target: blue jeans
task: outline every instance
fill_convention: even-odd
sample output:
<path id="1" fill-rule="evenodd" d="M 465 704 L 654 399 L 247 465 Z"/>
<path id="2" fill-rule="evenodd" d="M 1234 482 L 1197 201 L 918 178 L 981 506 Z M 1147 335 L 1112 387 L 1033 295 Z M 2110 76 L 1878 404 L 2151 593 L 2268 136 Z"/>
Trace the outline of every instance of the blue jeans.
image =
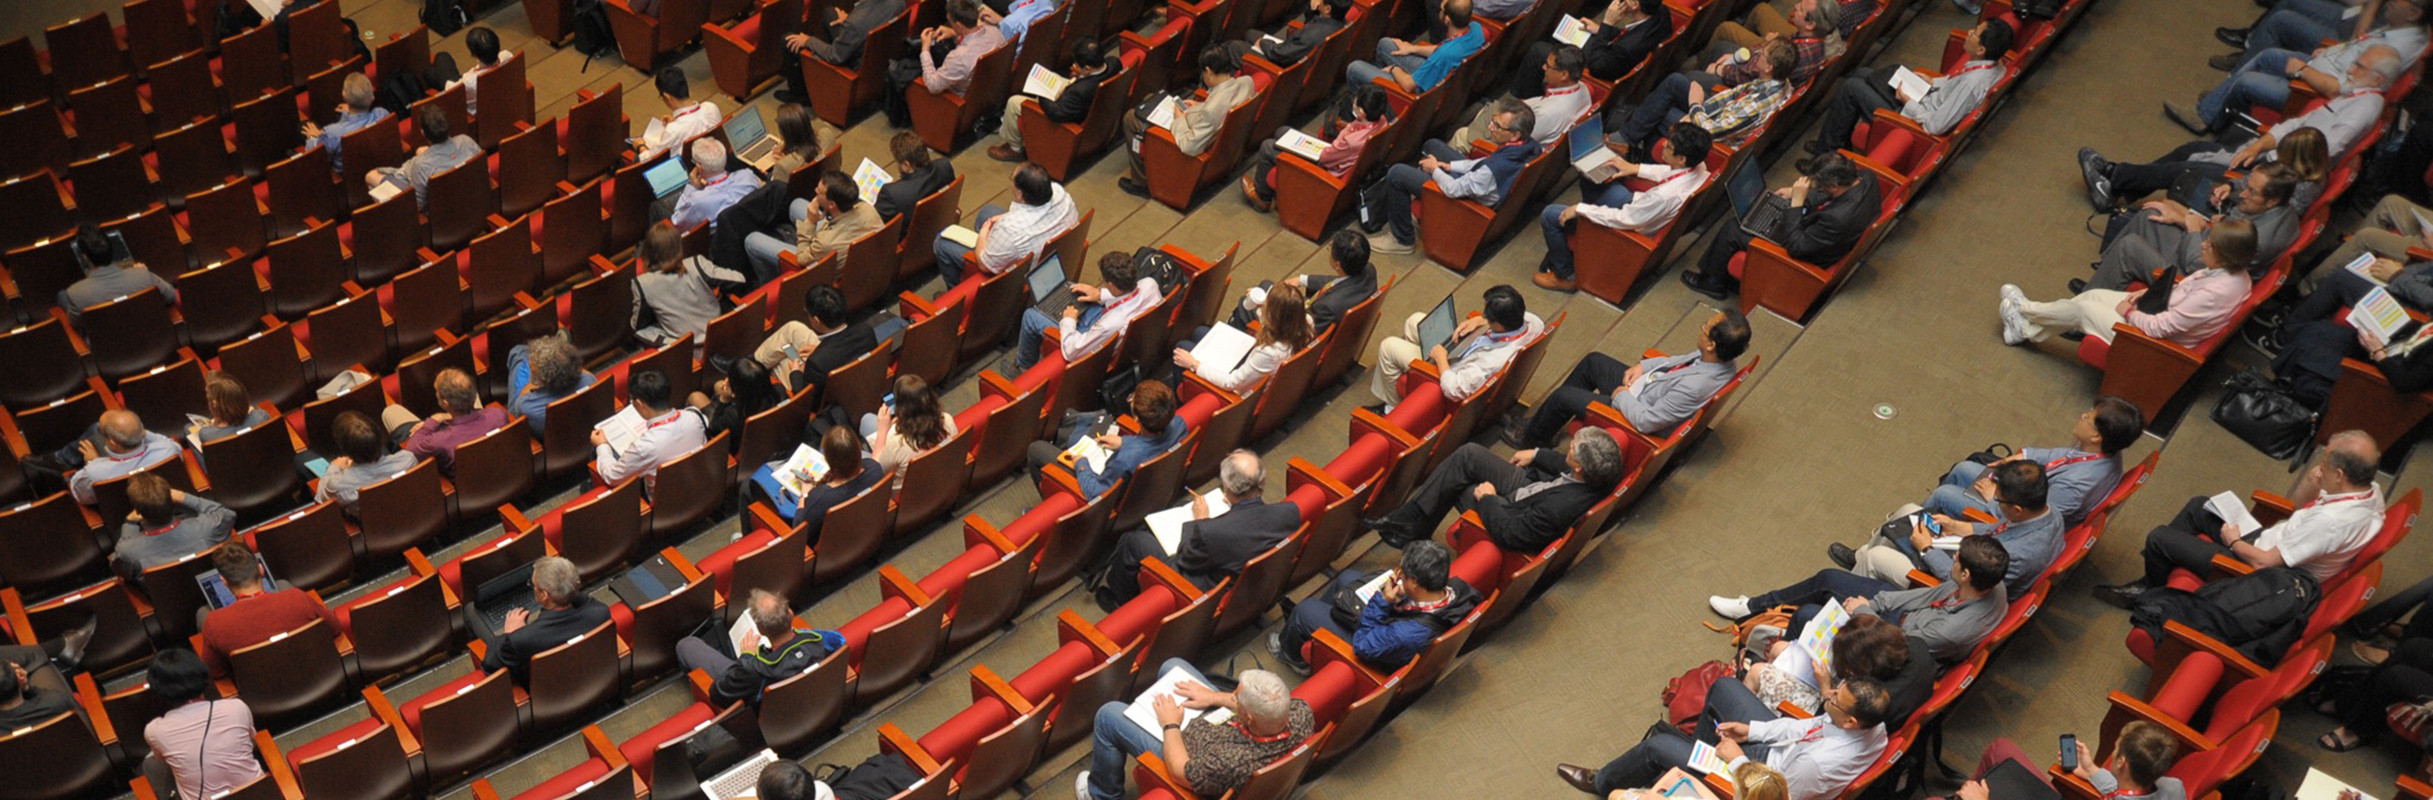
<path id="1" fill-rule="evenodd" d="M 1017 340 L 1013 368 L 1017 374 L 1028 369 L 1040 360 L 1044 332 L 1059 325 L 1060 317 L 1051 317 L 1034 307 L 1025 310 Z M 1077 330 L 1087 330 L 1103 315 L 1104 307 L 1096 303 L 1082 303 L 1077 306 L 1080 311 L 1076 324 Z"/>
<path id="2" fill-rule="evenodd" d="M 1374 61 L 1353 60 L 1345 69 L 1352 86 L 1367 85 L 1386 74 L 1385 67 L 1399 66 L 1407 72 L 1415 72 L 1426 59 L 1417 55 L 1394 55 L 1394 44 L 1381 38 L 1377 43 Z"/>
<path id="3" fill-rule="evenodd" d="M 1953 465 L 1926 501 L 1920 504 L 1924 510 L 1957 519 L 1962 518 L 1964 509 L 1975 509 L 1990 515 L 1998 515 L 1998 504 L 1975 491 L 1972 486 L 1989 469 L 1984 465 L 1964 460 Z"/>
<path id="4" fill-rule="evenodd" d="M 1120 800 L 1124 797 L 1129 764 L 1138 753 L 1159 751 L 1163 744 L 1162 736 L 1143 729 L 1123 714 L 1130 703 L 1124 701 L 1110 701 L 1100 707 L 1095 716 L 1088 785 L 1090 796 L 1095 800 Z M 1187 661 L 1178 658 L 1168 660 L 1159 666 L 1156 674 L 1161 675 L 1173 669 L 1180 669 L 1204 684 L 1205 675 Z"/>
<path id="5" fill-rule="evenodd" d="M 961 282 L 964 275 L 964 257 L 972 249 L 948 239 L 942 232 L 935 241 L 934 251 L 938 269 L 946 284 L 946 288 L 950 290 Z M 990 220 L 1006 212 L 1005 208 L 991 204 L 980 209 L 972 225 L 975 230 L 982 228 Z"/>
<path id="6" fill-rule="evenodd" d="M 2248 57 L 2228 78 L 2200 95 L 2196 110 L 2208 128 L 2219 128 L 2228 123 L 2228 115 L 2242 112 L 2251 106 L 2262 105 L 2277 108 L 2287 101 L 2290 92 L 2286 65 L 2291 58 L 2306 60 L 2308 53 L 2269 47 Z"/>
<path id="7" fill-rule="evenodd" d="M 2315 7 L 2327 6 L 2334 9 L 2343 8 L 2340 4 L 2318 0 L 2284 0 L 2275 10 L 2267 14 L 2250 30 L 2246 43 L 2245 53 L 2251 56 L 2269 49 L 2282 49 L 2311 53 L 2323 40 L 2343 38 L 2335 24 L 2341 21 L 2336 10 L 2327 18 L 2316 15 Z"/>
<path id="8" fill-rule="evenodd" d="M 777 276 L 782 253 L 795 250 L 794 237 L 790 235 L 784 238 L 756 231 L 746 236 L 744 246 L 754 272 L 765 280 Z M 810 217 L 811 201 L 798 199 L 792 202 L 789 215 L 791 220 L 798 223 Z"/>
<path id="9" fill-rule="evenodd" d="M 1567 225 L 1561 221 L 1561 214 L 1571 206 L 1557 203 L 1548 205 L 1542 210 L 1539 221 L 1547 246 L 1545 262 L 1548 271 L 1565 280 L 1571 280 L 1575 273 L 1575 256 L 1566 234 L 1577 222 Z M 1618 208 L 1628 204 L 1634 193 L 1618 179 L 1600 188 L 1586 183 L 1581 184 L 1584 195 L 1594 192 L 1594 196 L 1586 200 L 1587 204 Z"/>

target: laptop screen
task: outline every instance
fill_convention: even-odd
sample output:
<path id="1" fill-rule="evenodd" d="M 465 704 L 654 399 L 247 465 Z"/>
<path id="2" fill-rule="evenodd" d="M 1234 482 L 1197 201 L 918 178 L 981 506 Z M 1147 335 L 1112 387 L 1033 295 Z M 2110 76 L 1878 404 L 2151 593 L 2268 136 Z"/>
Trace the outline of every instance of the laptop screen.
<path id="1" fill-rule="evenodd" d="M 1431 347 L 1441 345 L 1450 346 L 1458 323 L 1457 312 L 1452 297 L 1447 297 L 1423 318 L 1418 328 L 1420 343 L 1423 347 Z"/>
<path id="2" fill-rule="evenodd" d="M 1570 159 L 1575 163 L 1589 157 L 1597 150 L 1605 146 L 1604 128 L 1601 117 L 1595 114 L 1590 114 L 1573 128 L 1569 136 Z"/>
<path id="3" fill-rule="evenodd" d="M 645 169 L 645 177 L 655 195 L 663 197 L 677 191 L 687 183 L 687 172 L 680 159 L 672 155 Z"/>
<path id="4" fill-rule="evenodd" d="M 235 596 L 216 567 L 197 574 L 195 578 L 205 603 L 211 610 L 223 608 L 235 603 Z M 262 558 L 257 552 L 256 559 L 263 591 L 276 591 L 279 587 Z"/>
<path id="5" fill-rule="evenodd" d="M 766 135 L 766 127 L 758 109 L 754 107 L 746 107 L 724 123 L 724 129 L 728 142 L 735 148 L 740 150 L 751 146 Z"/>
<path id="6" fill-rule="evenodd" d="M 1028 280 L 1034 304 L 1045 302 L 1061 290 L 1068 286 L 1059 255 L 1051 254 L 1037 264 L 1028 276 Z"/>

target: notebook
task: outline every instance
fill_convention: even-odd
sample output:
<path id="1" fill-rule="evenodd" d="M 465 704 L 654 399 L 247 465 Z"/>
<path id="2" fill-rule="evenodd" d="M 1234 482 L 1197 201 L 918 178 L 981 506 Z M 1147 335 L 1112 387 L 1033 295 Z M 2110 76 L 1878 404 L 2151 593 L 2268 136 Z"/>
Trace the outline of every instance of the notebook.
<path id="1" fill-rule="evenodd" d="M 1932 86 L 1927 78 L 1904 66 L 1897 69 L 1890 79 L 1891 86 L 1906 95 L 1913 100 L 1924 97 Z"/>
<path id="2" fill-rule="evenodd" d="M 1148 515 L 1143 520 L 1162 548 L 1165 555 L 1171 557 L 1178 553 L 1184 524 L 1194 520 L 1192 504 L 1187 501 L 1181 505 Z M 1213 518 L 1224 513 L 1230 509 L 1221 489 L 1211 489 L 1202 497 L 1207 501 L 1209 518 Z"/>
<path id="3" fill-rule="evenodd" d="M 205 603 L 211 609 L 223 608 L 235 602 L 235 596 L 215 567 L 194 576 Z M 279 587 L 261 556 L 257 552 L 256 560 L 263 591 L 276 591 Z"/>
<path id="4" fill-rule="evenodd" d="M 1171 128 L 1171 123 L 1179 108 L 1179 103 L 1174 97 L 1168 96 L 1147 116 L 1146 121 L 1153 126 L 1164 128 Z"/>
<path id="5" fill-rule="evenodd" d="M 1129 704 L 1124 713 L 1126 718 L 1154 736 L 1162 735 L 1162 726 L 1158 723 L 1153 704 L 1158 696 L 1174 694 L 1179 703 L 1180 695 L 1174 693 L 1174 687 L 1184 681 L 1197 681 L 1188 671 L 1178 667 L 1165 671 L 1156 682 L 1146 689 Z M 1206 716 L 1211 723 L 1221 724 L 1231 718 L 1232 713 L 1228 708 L 1198 709 L 1185 708 L 1183 725 Z"/>
<path id="6" fill-rule="evenodd" d="M 823 453 L 818 449 L 808 445 L 799 445 L 789 458 L 772 470 L 773 476 L 789 499 L 798 502 L 806 494 L 808 489 L 824 479 L 830 468 Z"/>
<path id="7" fill-rule="evenodd" d="M 638 565 L 610 583 L 609 588 L 628 608 L 635 608 L 659 599 L 688 584 L 685 578 L 663 554 Z"/>
<path id="8" fill-rule="evenodd" d="M 978 241 L 978 232 L 971 228 L 956 224 L 947 227 L 941 231 L 940 236 L 948 241 L 961 245 L 966 248 L 976 249 Z"/>
<path id="9" fill-rule="evenodd" d="M 1590 36 L 1585 20 L 1579 17 L 1565 14 L 1550 38 L 1559 43 L 1576 47 L 1584 47 Z"/>
<path id="10" fill-rule="evenodd" d="M 728 141 L 735 147 L 736 158 L 763 172 L 768 171 L 775 162 L 780 143 L 778 139 L 771 135 L 757 107 L 746 106 L 722 125 Z"/>
<path id="11" fill-rule="evenodd" d="M 368 195 L 373 202 L 384 202 L 403 193 L 404 189 L 395 183 L 385 180 L 373 185 L 368 191 Z"/>
<path id="12" fill-rule="evenodd" d="M 1308 134 L 1297 129 L 1287 129 L 1277 141 L 1279 148 L 1303 157 L 1313 162 L 1318 161 L 1328 145 L 1327 141 Z"/>
<path id="13" fill-rule="evenodd" d="M 2208 498 L 2206 507 L 2233 529 L 2241 537 L 2259 532 L 2263 527 L 2236 493 L 2227 491 Z"/>
<path id="14" fill-rule="evenodd" d="M 1227 323 L 1221 322 L 1209 328 L 1209 333 L 1201 338 L 1190 352 L 1201 364 L 1229 372 L 1239 366 L 1256 346 L 1256 337 Z"/>
<path id="15" fill-rule="evenodd" d="M 593 429 L 603 434 L 612 453 L 623 453 L 647 430 L 647 424 L 632 404 L 628 404 L 611 417 L 596 424 Z"/>
<path id="16" fill-rule="evenodd" d="M 2375 278 L 2371 273 L 2371 269 L 2377 259 L 2377 255 L 2371 252 L 2362 253 L 2354 260 L 2343 268 L 2378 286 L 2385 286 L 2388 282 Z"/>
<path id="17" fill-rule="evenodd" d="M 1620 158 L 1606 143 L 1602 116 L 1592 113 L 1585 116 L 1570 132 L 1568 141 L 1572 165 L 1578 171 L 1592 180 L 1598 180 L 1601 173 L 1612 171 L 1611 166 L 1619 162 Z"/>
<path id="18" fill-rule="evenodd" d="M 1450 347 L 1454 341 L 1459 321 L 1454 299 L 1448 296 L 1426 315 L 1419 324 L 1417 331 L 1420 337 L 1418 343 L 1423 349 L 1438 346 Z"/>
<path id="19" fill-rule="evenodd" d="M 2350 325 L 2360 331 L 2370 333 L 2378 340 L 2386 343 L 2396 341 L 2398 332 L 2412 320 L 2406 309 L 2398 303 L 2386 287 L 2378 286 L 2355 303 L 2351 308 L 2347 318 Z"/>
<path id="20" fill-rule="evenodd" d="M 665 198 L 678 192 L 689 184 L 688 172 L 680 160 L 672 155 L 655 163 L 646 169 L 644 176 L 656 198 Z"/>
<path id="21" fill-rule="evenodd" d="M 1022 94 L 1029 95 L 1044 100 L 1055 100 L 1074 80 L 1046 68 L 1042 65 L 1034 64 L 1021 90 Z"/>

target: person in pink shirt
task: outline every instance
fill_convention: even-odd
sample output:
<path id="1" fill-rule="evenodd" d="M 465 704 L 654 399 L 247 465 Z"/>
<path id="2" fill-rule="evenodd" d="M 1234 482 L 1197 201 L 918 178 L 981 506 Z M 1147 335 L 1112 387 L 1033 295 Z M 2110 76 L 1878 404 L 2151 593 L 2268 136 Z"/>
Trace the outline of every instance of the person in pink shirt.
<path id="1" fill-rule="evenodd" d="M 506 410 L 499 405 L 482 406 L 477 388 L 470 376 L 460 369 L 450 368 L 439 373 L 434 379 L 434 395 L 441 410 L 429 417 L 418 419 L 405 407 L 393 404 L 386 407 L 381 416 L 382 425 L 404 449 L 419 458 L 434 460 L 443 474 L 453 475 L 455 449 L 504 425 L 509 420 Z"/>
<path id="2" fill-rule="evenodd" d="M 1370 139 L 1387 125 L 1391 111 L 1384 91 L 1372 85 L 1363 85 L 1338 98 L 1333 123 L 1338 127 L 1332 138 L 1321 150 L 1316 163 L 1331 175 L 1340 178 L 1348 177 Z M 1280 129 L 1276 136 L 1263 143 L 1252 157 L 1241 181 L 1241 187 L 1246 204 L 1262 212 L 1269 210 L 1275 201 L 1274 172 L 1283 151 L 1280 141 L 1288 133 Z"/>
<path id="3" fill-rule="evenodd" d="M 2110 342 L 2116 323 L 2126 322 L 2147 334 L 2189 348 L 2229 326 L 2253 287 L 2249 273 L 2257 244 L 2254 226 L 2245 220 L 2228 220 L 2212 225 L 2200 248 L 2203 268 L 2167 288 L 2167 304 L 2159 313 L 2139 310 L 2139 301 L 2153 288 L 2125 291 L 2091 289 L 2061 301 L 2029 301 L 2015 284 L 2002 285 L 1999 308 L 2005 344 L 2042 341 L 2057 333 L 2069 338 L 2093 335 Z"/>

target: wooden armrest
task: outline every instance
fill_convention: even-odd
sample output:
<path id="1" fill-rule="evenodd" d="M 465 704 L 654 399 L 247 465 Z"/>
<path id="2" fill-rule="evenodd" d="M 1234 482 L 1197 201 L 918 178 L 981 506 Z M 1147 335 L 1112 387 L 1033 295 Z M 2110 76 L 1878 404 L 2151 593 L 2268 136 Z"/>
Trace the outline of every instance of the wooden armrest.
<path id="1" fill-rule="evenodd" d="M 13 587 L 0 587 L 0 611 L 4 611 L 8 623 L 19 644 L 32 645 L 37 638 L 19 591 Z"/>
<path id="2" fill-rule="evenodd" d="M 1140 570 L 1147 582 L 1153 582 L 1175 593 L 1186 601 L 1196 600 L 1204 593 L 1199 588 L 1159 557 L 1152 556 L 1141 559 Z"/>
<path id="3" fill-rule="evenodd" d="M 395 731 L 404 753 L 410 757 L 421 753 L 422 747 L 413 732 L 409 729 L 393 704 L 377 686 L 367 686 L 361 691 L 367 706 L 373 715 Z"/>
<path id="4" fill-rule="evenodd" d="M 1376 670 L 1358 657 L 1351 644 L 1340 635 L 1329 629 L 1321 628 L 1313 633 L 1311 640 L 1322 653 L 1321 659 L 1331 654 L 1331 660 L 1339 661 L 1356 670 L 1359 676 L 1371 685 L 1382 685 L 1389 676 Z M 1313 659 L 1312 666 L 1317 666 L 1317 659 Z"/>
<path id="5" fill-rule="evenodd" d="M 687 684 L 698 701 L 708 703 L 710 699 L 713 680 L 707 672 L 701 669 L 691 669 L 686 674 Z"/>
<path id="6" fill-rule="evenodd" d="M 1441 382 L 1441 370 L 1430 360 L 1424 356 L 1411 360 L 1407 366 L 1407 373 L 1427 382 Z"/>
<path id="7" fill-rule="evenodd" d="M 588 259 L 589 269 L 596 275 L 602 275 L 615 272 L 619 269 L 613 262 L 603 256 L 595 254 Z"/>
<path id="8" fill-rule="evenodd" d="M 467 643 L 468 650 L 477 667 L 479 663 L 485 660 L 488 647 L 486 643 L 477 637 L 470 639 Z"/>
<path id="9" fill-rule="evenodd" d="M 880 567 L 878 573 L 882 581 L 880 587 L 883 598 L 901 599 L 916 607 L 924 607 L 930 605 L 935 600 L 891 563 Z"/>
<path id="10" fill-rule="evenodd" d="M 1241 396 L 1216 385 L 1204 378 L 1195 371 L 1188 371 L 1183 374 L 1183 381 L 1178 394 L 1182 402 L 1186 402 L 1201 395 L 1212 394 L 1219 398 L 1223 404 L 1228 405 L 1240 401 Z"/>
<path id="11" fill-rule="evenodd" d="M 2404 800 L 2426 800 L 2433 797 L 2433 785 L 2428 785 L 2425 780 L 2413 775 L 2403 773 L 2396 779 L 2396 795 Z"/>
<path id="12" fill-rule="evenodd" d="M 2268 491 L 2258 490 L 2250 494 L 2251 512 L 2262 524 L 2269 525 L 2276 524 L 2294 514 L 2296 507 L 2295 502 L 2290 499 Z"/>
<path id="13" fill-rule="evenodd" d="M 2170 657 L 2158 657 L 2156 674 L 2169 674 L 2161 669 L 2165 663 L 2174 666 L 2192 652 L 2202 652 L 2222 659 L 2228 668 L 2250 678 L 2259 677 L 2268 673 L 2269 669 L 2255 662 L 2231 647 L 2178 621 L 2166 621 L 2165 626 L 2165 641 L 2156 642 L 2158 653 L 2167 653 Z M 2175 648 L 2181 652 L 2171 653 Z"/>
<path id="14" fill-rule="evenodd" d="M 1912 587 L 1933 587 L 1941 585 L 1942 581 L 1929 573 L 1914 569 L 1908 572 L 1907 578 Z"/>
<path id="15" fill-rule="evenodd" d="M 1088 501 L 1087 493 L 1081 489 L 1069 467 L 1060 463 L 1051 463 L 1044 466 L 1038 473 L 1038 490 L 1043 497 L 1052 491 L 1064 493 L 1086 505 Z"/>
<path id="16" fill-rule="evenodd" d="M 899 293 L 900 313 L 908 321 L 917 321 L 939 315 L 942 311 L 935 304 L 909 291 Z"/>
<path id="17" fill-rule="evenodd" d="M 1916 136 L 1929 141 L 1941 141 L 1941 137 L 1928 133 L 1917 122 L 1906 117 L 1891 109 L 1878 109 L 1869 119 L 1870 124 L 1885 124 L 1904 129 Z"/>
<path id="18" fill-rule="evenodd" d="M 1977 524 L 1995 524 L 2000 522 L 1990 514 L 1980 509 L 1973 507 L 1962 508 L 1962 515 L 1967 521 Z"/>
<path id="19" fill-rule="evenodd" d="M 2181 721 L 2122 691 L 2114 690 L 2108 694 L 2109 710 L 2102 724 L 2101 741 L 2107 744 L 2116 744 L 2118 731 L 2132 721 L 2144 721 L 2161 727 L 2182 741 L 2184 752 L 2197 752 L 2211 749 L 2217 745 L 2208 737 Z"/>
<path id="20" fill-rule="evenodd" d="M 1122 652 L 1123 648 L 1112 640 L 1102 631 L 1069 608 L 1060 611 L 1057 617 L 1060 642 L 1080 641 L 1086 643 L 1104 657 L 1112 657 Z"/>
<path id="21" fill-rule="evenodd" d="M 1781 716 L 1796 719 L 1806 719 L 1813 718 L 1814 714 L 1798 706 L 1786 701 L 1778 704 L 1777 711 Z"/>
<path id="22" fill-rule="evenodd" d="M 1015 399 L 1020 395 L 1021 391 L 1011 380 L 989 368 L 984 368 L 978 377 L 978 389 L 982 397 L 996 397 L 1010 404 Z"/>
<path id="23" fill-rule="evenodd" d="M 909 761 L 917 773 L 925 775 L 935 774 L 943 769 L 944 765 L 921 746 L 893 722 L 883 723 L 879 731 L 882 750 L 895 753 Z"/>
<path id="24" fill-rule="evenodd" d="M 1303 484 L 1316 484 L 1327 497 L 1330 503 L 1354 496 L 1355 491 L 1315 464 L 1296 456 L 1287 461 L 1287 487 Z"/>
<path id="25" fill-rule="evenodd" d="M 1177 776 L 1173 775 L 1159 753 L 1145 751 L 1136 756 L 1137 765 L 1136 774 L 1145 776 L 1144 784 L 1141 794 L 1146 795 L 1151 791 L 1162 789 L 1180 800 L 1199 800 L 1199 796 L 1181 784 Z"/>
<path id="26" fill-rule="evenodd" d="M 756 502 L 749 507 L 748 512 L 753 522 L 775 535 L 782 535 L 795 527 L 779 515 L 774 508 L 764 503 Z"/>
<path id="27" fill-rule="evenodd" d="M 2229 577 L 2249 574 L 2256 571 L 2256 567 L 2232 555 L 2226 554 L 2215 554 L 2209 562 L 2219 577 Z"/>
<path id="28" fill-rule="evenodd" d="M 998 528 L 977 514 L 970 514 L 964 520 L 964 530 L 967 547 L 984 543 L 995 550 L 1001 555 L 1018 552 L 1020 547 L 1011 542 Z"/>
<path id="29" fill-rule="evenodd" d="M 1024 696 L 990 668 L 981 663 L 971 669 L 972 691 L 975 700 L 992 696 L 1004 703 L 1018 716 L 1031 713 L 1037 705 Z"/>
<path id="30" fill-rule="evenodd" d="M 135 800 L 158 800 L 158 795 L 154 793 L 149 778 L 140 776 L 131 779 L 129 784 L 130 796 Z"/>
<path id="31" fill-rule="evenodd" d="M 98 686 L 89 673 L 80 672 L 73 677 L 74 694 L 97 738 L 105 746 L 115 744 L 119 738 L 105 711 Z"/>
<path id="32" fill-rule="evenodd" d="M 680 574 L 684 576 L 688 583 L 697 582 L 703 579 L 704 575 L 692 561 L 675 548 L 671 546 L 663 549 L 661 553 Z"/>
<path id="33" fill-rule="evenodd" d="M 537 530 L 538 526 L 523 513 L 511 505 L 501 505 L 498 510 L 502 520 L 502 526 L 510 535 L 519 536 Z"/>
<path id="34" fill-rule="evenodd" d="M 2066 800 L 2096 800 L 2102 796 L 2102 792 L 2098 791 L 2087 781 L 2074 773 L 2062 769 L 2058 764 L 2049 765 L 2047 775 L 2048 781 Z"/>
<path id="35" fill-rule="evenodd" d="M 1352 437 L 1355 441 L 1364 434 L 1374 434 L 1382 436 L 1395 443 L 1396 449 L 1406 451 L 1416 447 L 1420 442 L 1419 437 L 1402 429 L 1387 419 L 1365 408 L 1355 408 L 1352 412 L 1350 425 Z"/>
<path id="36" fill-rule="evenodd" d="M 628 766 L 628 762 L 620 751 L 597 725 L 586 725 L 580 733 L 585 746 L 592 756 L 606 761 L 611 769 Z"/>
<path id="37" fill-rule="evenodd" d="M 303 793 L 291 767 L 270 733 L 264 730 L 257 730 L 254 735 L 254 741 L 262 761 L 266 764 L 274 783 L 279 789 L 282 797 L 288 800 L 301 800 Z"/>

